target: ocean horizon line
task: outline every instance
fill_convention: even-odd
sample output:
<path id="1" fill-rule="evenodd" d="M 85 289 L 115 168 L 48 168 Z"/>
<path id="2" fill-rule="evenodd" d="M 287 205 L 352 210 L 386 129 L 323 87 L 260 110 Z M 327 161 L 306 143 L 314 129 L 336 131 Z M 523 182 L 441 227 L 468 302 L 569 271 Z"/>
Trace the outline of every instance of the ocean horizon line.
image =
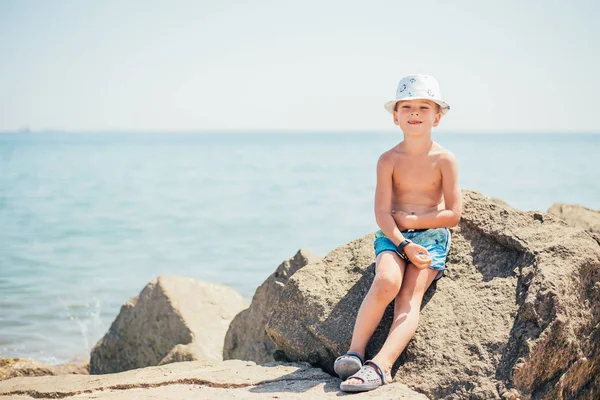
<path id="1" fill-rule="evenodd" d="M 237 135 L 242 134 L 246 135 L 259 134 L 263 135 L 276 134 L 292 135 L 297 134 L 317 135 L 320 134 L 344 134 L 361 135 L 388 134 L 401 133 L 397 130 L 367 130 L 363 129 L 357 130 L 306 130 L 284 129 L 279 130 L 275 129 L 221 130 L 193 130 L 163 129 L 155 130 L 133 129 L 129 130 L 125 129 L 90 130 L 56 129 L 44 129 L 40 130 L 22 129 L 17 130 L 0 130 L 0 135 L 31 134 L 75 134 L 79 135 L 116 134 L 182 134 L 205 135 Z M 586 131 L 513 131 L 506 132 L 498 131 L 452 131 L 434 130 L 433 135 L 482 135 L 499 136 L 546 135 L 559 136 L 564 135 L 593 136 L 600 135 L 600 132 Z"/>

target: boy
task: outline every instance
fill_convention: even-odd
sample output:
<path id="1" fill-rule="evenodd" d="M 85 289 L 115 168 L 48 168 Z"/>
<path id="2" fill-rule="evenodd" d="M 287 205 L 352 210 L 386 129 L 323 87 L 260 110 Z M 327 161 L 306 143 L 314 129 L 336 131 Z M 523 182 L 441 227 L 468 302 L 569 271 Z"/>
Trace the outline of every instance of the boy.
<path id="1" fill-rule="evenodd" d="M 456 159 L 450 152 L 431 140 L 431 129 L 439 124 L 440 119 L 450 108 L 442 99 L 437 81 L 431 76 L 409 75 L 399 82 L 395 100 L 385 103 L 385 108 L 393 115 L 394 123 L 403 130 L 404 141 L 382 154 L 378 161 L 375 200 L 376 221 L 379 227 L 374 243 L 376 258 L 375 278 L 358 312 L 349 351 L 335 360 L 334 369 L 343 380 L 339 389 L 352 392 L 372 390 L 391 381 L 391 368 L 416 331 L 423 295 L 434 280 L 440 279 L 444 272 L 446 256 L 450 246 L 450 233 L 447 227 L 458 224 L 462 209 Z M 393 299 L 395 301 L 393 322 L 384 345 L 374 358 L 363 363 L 366 345 L 379 323 L 387 306 Z"/>

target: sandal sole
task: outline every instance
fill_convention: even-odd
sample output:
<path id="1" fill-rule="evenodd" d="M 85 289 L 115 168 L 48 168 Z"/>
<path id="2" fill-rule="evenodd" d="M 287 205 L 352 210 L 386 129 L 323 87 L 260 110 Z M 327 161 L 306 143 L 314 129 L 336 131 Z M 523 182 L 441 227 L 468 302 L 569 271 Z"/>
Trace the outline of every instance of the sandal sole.
<path id="1" fill-rule="evenodd" d="M 339 389 L 345 392 L 364 392 L 373 390 L 378 388 L 383 385 L 372 385 L 368 386 L 364 384 L 341 384 Z"/>

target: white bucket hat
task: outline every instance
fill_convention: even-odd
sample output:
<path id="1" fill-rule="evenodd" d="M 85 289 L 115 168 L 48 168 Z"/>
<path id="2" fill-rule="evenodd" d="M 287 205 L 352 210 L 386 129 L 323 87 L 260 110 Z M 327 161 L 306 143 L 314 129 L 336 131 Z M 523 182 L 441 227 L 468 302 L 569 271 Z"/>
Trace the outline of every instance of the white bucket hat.
<path id="1" fill-rule="evenodd" d="M 398 101 L 423 99 L 430 100 L 440 105 L 440 110 L 442 115 L 447 113 L 451 107 L 446 102 L 442 100 L 438 82 L 434 77 L 420 74 L 415 74 L 413 75 L 408 75 L 400 80 L 396 93 L 396 99 L 385 103 L 384 106 L 388 112 L 393 113 L 395 106 Z"/>

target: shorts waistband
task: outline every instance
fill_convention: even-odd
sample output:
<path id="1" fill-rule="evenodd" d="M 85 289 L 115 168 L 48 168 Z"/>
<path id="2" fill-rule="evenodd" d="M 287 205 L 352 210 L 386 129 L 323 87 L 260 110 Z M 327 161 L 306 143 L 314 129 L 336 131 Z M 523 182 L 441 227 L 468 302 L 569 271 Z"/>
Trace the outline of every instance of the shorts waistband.
<path id="1" fill-rule="evenodd" d="M 417 232 L 421 232 L 429 230 L 430 229 L 427 228 L 423 229 L 410 229 L 401 231 L 401 233 Z"/>

